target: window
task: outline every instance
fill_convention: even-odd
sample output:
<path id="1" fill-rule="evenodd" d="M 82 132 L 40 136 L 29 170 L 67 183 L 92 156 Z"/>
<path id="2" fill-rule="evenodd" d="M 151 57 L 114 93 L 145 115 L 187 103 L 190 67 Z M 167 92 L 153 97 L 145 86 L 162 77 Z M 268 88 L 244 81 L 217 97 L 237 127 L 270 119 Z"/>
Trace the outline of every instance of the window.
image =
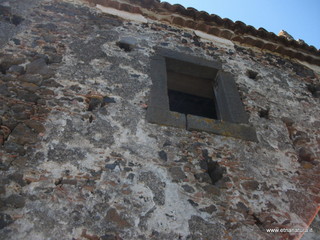
<path id="1" fill-rule="evenodd" d="M 189 62 L 181 61 L 171 58 L 165 58 L 167 77 L 167 83 L 169 102 L 169 107 L 170 111 L 182 113 L 187 115 L 190 114 L 213 119 L 217 119 L 213 89 L 213 85 L 214 77 L 217 73 L 217 69 L 207 67 L 194 64 Z"/>
<path id="2" fill-rule="evenodd" d="M 221 135 L 244 139 L 246 140 L 257 141 L 255 131 L 252 127 L 248 125 L 248 118 L 243 106 L 234 80 L 231 74 L 223 72 L 221 63 L 217 61 L 210 61 L 165 49 L 158 49 L 157 54 L 151 59 L 151 76 L 153 83 L 147 115 L 147 119 L 150 123 L 154 123 L 183 128 L 191 130 L 205 131 Z"/>

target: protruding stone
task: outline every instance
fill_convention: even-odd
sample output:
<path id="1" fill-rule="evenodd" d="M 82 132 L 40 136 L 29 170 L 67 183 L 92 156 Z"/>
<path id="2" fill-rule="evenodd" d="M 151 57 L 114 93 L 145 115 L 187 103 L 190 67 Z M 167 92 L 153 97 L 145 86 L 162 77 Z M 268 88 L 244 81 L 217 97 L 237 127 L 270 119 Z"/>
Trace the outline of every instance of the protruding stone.
<path id="1" fill-rule="evenodd" d="M 20 172 L 16 172 L 14 173 L 9 175 L 8 178 L 9 179 L 17 183 L 22 187 L 26 185 L 26 183 L 23 178 L 23 174 L 19 173 Z"/>
<path id="2" fill-rule="evenodd" d="M 37 133 L 43 133 L 45 132 L 45 128 L 43 124 L 40 122 L 36 120 L 26 120 L 28 121 L 24 121 L 24 122 L 26 125 Z"/>
<path id="3" fill-rule="evenodd" d="M 194 207 L 198 207 L 200 205 L 191 199 L 188 199 L 187 201 Z"/>
<path id="4" fill-rule="evenodd" d="M 47 66 L 45 59 L 41 58 L 39 58 L 30 63 L 26 66 L 26 73 L 29 74 L 40 74 L 45 79 L 52 77 L 54 74 L 52 70 Z"/>
<path id="5" fill-rule="evenodd" d="M 61 63 L 63 58 L 61 55 L 57 54 L 48 54 L 48 64 L 59 63 Z"/>
<path id="6" fill-rule="evenodd" d="M 299 153 L 299 160 L 301 161 L 312 162 L 314 160 L 314 156 L 313 152 L 305 147 L 301 147 L 303 148 L 300 148 Z"/>
<path id="7" fill-rule="evenodd" d="M 117 162 L 113 162 L 115 163 L 107 164 L 106 163 L 105 167 L 110 170 L 115 170 L 115 169 L 119 164 Z"/>
<path id="8" fill-rule="evenodd" d="M 217 211 L 217 210 L 216 206 L 212 205 L 209 206 L 201 209 L 199 210 L 202 212 L 206 212 L 210 214 L 211 214 L 216 211 Z"/>
<path id="9" fill-rule="evenodd" d="M 35 85 L 40 86 L 42 83 L 43 79 L 41 75 L 37 74 L 25 74 L 21 76 L 20 75 L 19 80 L 22 81 L 35 84 Z"/>
<path id="10" fill-rule="evenodd" d="M 14 221 L 10 215 L 4 213 L 0 213 L 0 230 L 4 228 L 14 222 Z"/>
<path id="11" fill-rule="evenodd" d="M 36 85 L 37 84 L 27 82 L 23 82 L 21 85 L 23 89 L 25 89 L 29 91 L 34 92 L 40 88 Z"/>
<path id="12" fill-rule="evenodd" d="M 223 176 L 226 171 L 226 169 L 225 168 L 220 166 L 218 162 L 213 161 L 208 163 L 208 173 L 210 177 L 213 184 L 216 184 L 219 180 L 223 178 Z"/>
<path id="13" fill-rule="evenodd" d="M 18 121 L 11 116 L 6 115 L 2 117 L 2 125 L 6 126 L 7 127 L 12 131 L 18 124 Z"/>
<path id="14" fill-rule="evenodd" d="M 158 154 L 161 160 L 166 161 L 167 161 L 167 153 L 166 152 L 162 150 L 163 151 L 158 152 Z"/>
<path id="15" fill-rule="evenodd" d="M 4 125 L 0 126 L 0 133 L 3 137 L 5 141 L 6 140 L 10 134 L 11 132 L 10 128 L 9 128 L 6 126 L 2 126 Z"/>
<path id="16" fill-rule="evenodd" d="M 207 185 L 203 187 L 204 191 L 206 191 L 208 194 L 213 195 L 220 196 L 221 194 L 221 192 L 219 188 L 213 185 Z"/>
<path id="17" fill-rule="evenodd" d="M 55 32 L 57 29 L 57 25 L 53 23 L 44 23 L 46 24 L 40 23 L 42 24 L 38 24 L 34 27 L 36 28 L 43 29 L 50 32 Z"/>
<path id="18" fill-rule="evenodd" d="M 128 222 L 128 221 L 123 218 L 123 217 L 119 215 L 116 209 L 112 208 L 107 212 L 107 214 L 105 218 L 108 222 L 110 222 L 114 224 L 119 228 L 122 229 L 127 228 L 131 226 Z"/>
<path id="19" fill-rule="evenodd" d="M 169 169 L 169 172 L 172 178 L 172 181 L 175 182 L 181 182 L 185 179 L 187 178 L 187 177 L 180 167 L 173 167 Z"/>
<path id="20" fill-rule="evenodd" d="M 117 43 L 118 46 L 125 51 L 128 52 L 132 51 L 136 46 L 137 44 L 137 39 L 133 37 L 128 36 L 130 37 L 126 37 L 120 38 L 122 39 L 118 42 Z"/>
<path id="21" fill-rule="evenodd" d="M 29 119 L 33 111 L 32 107 L 29 106 L 25 104 L 16 104 L 12 106 L 11 109 L 13 113 L 13 117 L 17 119 L 18 120 L 24 120 Z"/>
<path id="22" fill-rule="evenodd" d="M 116 103 L 115 99 L 111 97 L 105 96 L 103 97 L 103 101 L 102 105 L 103 105 L 111 103 Z"/>
<path id="23" fill-rule="evenodd" d="M 16 65 L 14 65 L 10 67 L 7 71 L 7 73 L 16 75 L 20 75 L 24 73 L 24 67 Z"/>
<path id="24" fill-rule="evenodd" d="M 33 144 L 37 142 L 37 136 L 36 134 L 32 132 L 32 130 L 24 124 L 21 124 L 21 123 L 17 125 L 12 132 L 9 138 L 11 141 L 21 145 L 29 144 Z"/>
<path id="25" fill-rule="evenodd" d="M 25 206 L 25 198 L 21 196 L 16 194 L 13 194 L 11 195 L 7 198 L 4 200 L 5 207 L 6 206 L 8 207 L 21 208 Z"/>
<path id="26" fill-rule="evenodd" d="M 245 190 L 250 191 L 254 191 L 259 189 L 259 184 L 258 182 L 254 180 L 249 180 L 251 181 L 246 181 L 241 183 L 242 186 Z"/>
<path id="27" fill-rule="evenodd" d="M 194 188 L 189 185 L 186 184 L 181 187 L 185 190 L 183 191 L 185 191 L 189 193 L 194 193 L 195 192 Z"/>
<path id="28" fill-rule="evenodd" d="M 212 183 L 211 179 L 208 173 L 198 173 L 194 175 L 195 178 L 201 182 L 210 183 Z"/>
<path id="29" fill-rule="evenodd" d="M 5 186 L 1 185 L 0 186 L 0 195 L 4 195 L 6 193 L 6 189 Z M 0 229 L 1 229 L 1 228 L 0 227 Z"/>
<path id="30" fill-rule="evenodd" d="M 0 105 L 0 116 L 7 112 L 9 108 L 7 104 L 5 102 L 1 102 Z M 0 123 L 1 125 L 1 121 Z"/>
<path id="31" fill-rule="evenodd" d="M 6 141 L 4 145 L 4 148 L 6 152 L 11 153 L 17 153 L 22 156 L 25 155 L 26 151 L 23 146 L 14 142 L 8 141 Z"/>
<path id="32" fill-rule="evenodd" d="M 0 146 L 3 145 L 3 144 L 5 140 L 3 135 L 1 133 L 0 136 Z"/>
<path id="33" fill-rule="evenodd" d="M 92 111 L 99 108 L 101 105 L 103 100 L 101 96 L 101 98 L 99 97 L 94 97 L 90 98 L 90 100 L 89 105 L 87 110 L 90 111 Z"/>
<path id="34" fill-rule="evenodd" d="M 308 90 L 312 93 L 313 97 L 318 98 L 320 98 L 320 84 L 316 85 L 317 84 L 309 84 L 308 86 Z"/>
<path id="35" fill-rule="evenodd" d="M 44 80 L 42 84 L 42 86 L 50 87 L 54 88 L 61 87 L 63 86 L 55 81 L 56 80 L 50 79 L 46 79 L 48 80 Z"/>
<path id="36" fill-rule="evenodd" d="M 10 54 L 1 54 L 0 56 L 2 60 L 0 66 L 0 72 L 1 72 L 5 73 L 10 67 L 14 65 L 18 65 L 24 63 L 25 61 L 25 59 L 21 57 L 12 55 Z"/>
<path id="37" fill-rule="evenodd" d="M 0 83 L 0 95 L 8 97 L 10 97 L 11 94 L 7 84 L 1 84 L 1 81 Z"/>
<path id="38" fill-rule="evenodd" d="M 17 91 L 18 95 L 19 98 L 28 102 L 32 102 L 36 103 L 39 98 L 39 97 L 36 93 L 25 90 L 19 90 Z"/>
<path id="39" fill-rule="evenodd" d="M 287 117 L 284 117 L 280 119 L 285 123 L 287 127 L 291 127 L 294 123 L 294 120 L 293 122 L 292 118 Z"/>

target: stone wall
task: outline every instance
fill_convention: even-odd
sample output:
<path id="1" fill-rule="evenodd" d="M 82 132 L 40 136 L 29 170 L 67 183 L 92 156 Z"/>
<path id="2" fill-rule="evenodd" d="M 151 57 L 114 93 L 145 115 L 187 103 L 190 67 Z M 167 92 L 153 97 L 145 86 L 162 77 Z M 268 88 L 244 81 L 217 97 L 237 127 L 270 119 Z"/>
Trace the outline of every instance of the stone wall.
<path id="1" fill-rule="evenodd" d="M 80 1 L 30 1 L 28 11 L 21 11 L 13 5 L 22 3 L 17 1 L 0 1 L 2 14 L 8 18 L 0 18 L 1 26 L 7 26 L 3 32 L 0 66 L 0 114 L 1 118 L 0 143 L 0 239 L 230 239 L 300 239 L 301 233 L 266 233 L 268 228 L 307 228 L 313 219 L 313 233 L 305 234 L 304 239 L 319 239 L 319 215 L 316 216 L 320 201 L 320 146 L 319 66 L 303 64 L 277 55 L 237 45 L 228 40 L 208 36 L 186 29 L 181 29 L 152 20 L 142 23 L 124 20 L 104 13 Z M 200 132 L 150 124 L 145 120 L 152 83 L 150 76 L 150 61 L 158 46 L 209 60 L 220 59 L 223 70 L 234 75 L 250 124 L 257 130 L 258 143 Z M 22 21 L 15 25 L 10 16 L 18 16 Z M 219 176 L 214 182 L 212 176 Z"/>

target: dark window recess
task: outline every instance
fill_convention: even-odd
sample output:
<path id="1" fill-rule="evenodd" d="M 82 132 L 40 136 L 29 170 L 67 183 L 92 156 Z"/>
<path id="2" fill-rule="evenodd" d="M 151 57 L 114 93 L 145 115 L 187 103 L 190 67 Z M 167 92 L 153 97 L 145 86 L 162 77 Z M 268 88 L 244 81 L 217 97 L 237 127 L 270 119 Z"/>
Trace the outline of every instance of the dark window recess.
<path id="1" fill-rule="evenodd" d="M 259 115 L 261 119 L 262 118 L 269 119 L 269 113 L 270 109 L 262 109 L 259 111 Z"/>
<path id="2" fill-rule="evenodd" d="M 169 102 L 169 107 L 170 111 L 182 113 L 187 115 L 189 114 L 217 120 L 216 108 L 214 98 L 213 83 L 218 71 L 217 69 L 211 68 L 169 58 L 166 58 L 167 82 Z"/>
<path id="3" fill-rule="evenodd" d="M 129 44 L 121 42 L 118 42 L 117 44 L 119 47 L 120 48 L 124 50 L 126 52 L 131 52 L 132 48 L 133 50 L 132 46 L 129 45 Z"/>
<path id="4" fill-rule="evenodd" d="M 219 163 L 214 161 L 215 162 L 208 162 L 208 173 L 211 179 L 213 184 L 215 184 L 220 180 L 223 178 L 224 173 L 226 173 L 226 169 L 225 168 L 220 166 Z"/>
<path id="5" fill-rule="evenodd" d="M 170 111 L 179 112 L 179 113 L 188 114 L 214 119 L 217 119 L 217 116 L 213 99 L 206 98 L 193 95 L 181 92 L 168 89 L 169 103 Z"/>
<path id="6" fill-rule="evenodd" d="M 258 73 L 252 70 L 248 69 L 247 72 L 247 76 L 251 79 L 256 80 L 258 77 Z"/>

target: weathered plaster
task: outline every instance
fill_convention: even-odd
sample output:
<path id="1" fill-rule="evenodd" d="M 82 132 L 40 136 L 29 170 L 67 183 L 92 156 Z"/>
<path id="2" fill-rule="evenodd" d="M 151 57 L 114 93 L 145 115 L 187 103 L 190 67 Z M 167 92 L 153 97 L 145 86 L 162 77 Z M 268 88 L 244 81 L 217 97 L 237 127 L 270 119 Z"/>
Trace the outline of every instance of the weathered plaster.
<path id="1" fill-rule="evenodd" d="M 220 45 L 224 45 L 230 49 L 230 50 L 234 50 L 234 43 L 232 41 L 211 35 L 198 30 L 194 31 L 194 33 L 205 41 L 211 42 L 215 42 L 219 44 Z M 191 28 L 190 31 L 193 31 Z"/>
<path id="2" fill-rule="evenodd" d="M 300 238 L 299 234 L 268 234 L 265 228 L 305 228 L 312 219 L 319 205 L 319 159 L 320 155 L 319 142 L 320 113 L 319 98 L 312 95 L 307 86 L 320 83 L 318 77 L 310 68 L 279 56 L 235 44 L 231 46 L 218 39 L 181 29 L 151 20 L 146 23 L 123 20 L 77 1 L 38 1 L 30 16 L 16 11 L 27 19 L 22 31 L 8 40 L 1 51 L 0 66 L 7 69 L 0 74 L 1 101 L 0 106 L 1 127 L 0 168 L 0 239 L 208 239 L 275 240 Z M 220 58 L 223 70 L 233 74 L 250 123 L 256 129 L 258 142 L 251 142 L 223 136 L 147 123 L 146 116 L 152 83 L 150 76 L 151 59 L 159 46 L 208 60 Z M 46 72 L 27 74 L 18 71 L 26 68 L 38 58 L 47 60 Z M 207 165 L 214 162 L 225 169 L 222 179 L 212 184 Z M 128 36 L 136 39 L 134 49 L 126 52 L 117 43 Z M 315 240 L 319 235 L 319 216 L 313 223 L 315 234 L 306 234 L 304 240 Z M 257 78 L 251 79 L 247 73 L 248 69 L 257 72 Z"/>
<path id="3" fill-rule="evenodd" d="M 148 21 L 145 17 L 139 14 L 134 14 L 123 11 L 117 10 L 113 8 L 108 8 L 98 4 L 95 6 L 104 13 L 105 13 L 120 17 L 127 20 L 144 23 L 147 23 Z"/>

